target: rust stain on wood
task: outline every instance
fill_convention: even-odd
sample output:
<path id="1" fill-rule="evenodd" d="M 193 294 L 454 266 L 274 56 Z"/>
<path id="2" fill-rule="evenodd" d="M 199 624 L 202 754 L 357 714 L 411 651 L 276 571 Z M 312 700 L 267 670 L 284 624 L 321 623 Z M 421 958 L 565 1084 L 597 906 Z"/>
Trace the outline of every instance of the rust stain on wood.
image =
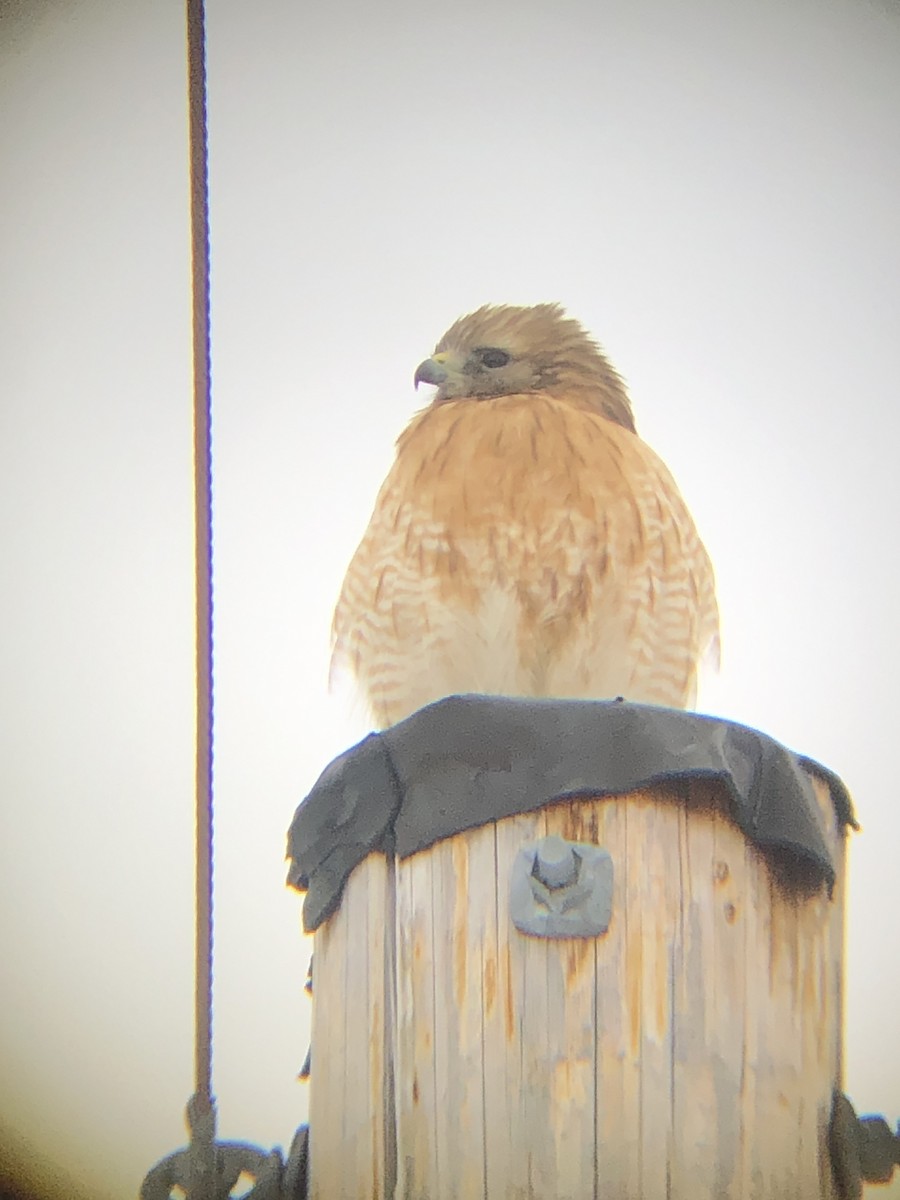
<path id="1" fill-rule="evenodd" d="M 491 954 L 485 958 L 483 968 L 483 998 L 485 1017 L 489 1017 L 492 1013 L 496 998 L 497 980 L 497 965 L 495 957 Z"/>
<path id="2" fill-rule="evenodd" d="M 582 1057 L 576 1058 L 560 1059 L 554 1064 L 550 1078 L 550 1094 L 554 1108 L 569 1108 L 573 1103 L 583 1109 L 587 1106 L 588 1097 L 585 1083 L 593 1077 L 593 1064 L 591 1060 Z"/>
<path id="3" fill-rule="evenodd" d="M 566 948 L 565 975 L 567 984 L 572 985 L 586 965 L 593 966 L 593 951 L 594 945 L 591 939 L 584 938 L 570 941 Z"/>
<path id="4" fill-rule="evenodd" d="M 506 1041 L 511 1042 L 514 1037 L 516 1027 L 514 999 L 513 994 L 510 944 L 508 942 L 504 948 L 505 962 L 505 980 L 506 984 L 505 1003 L 505 1025 Z"/>
<path id="5" fill-rule="evenodd" d="M 655 1033 L 661 1038 L 666 1031 L 668 1023 L 669 999 L 669 956 L 667 938 L 659 937 L 655 955 L 654 1001 Z"/>
<path id="6" fill-rule="evenodd" d="M 457 884 L 457 904 L 461 898 L 464 903 L 469 890 L 469 861 L 468 844 L 464 837 L 457 837 L 451 841 L 452 858 L 454 874 Z"/>
<path id="7" fill-rule="evenodd" d="M 626 956 L 626 979 L 630 1050 L 633 1055 L 637 1055 L 640 1044 L 640 1029 L 641 973 L 642 949 L 639 930 L 637 936 L 628 937 L 629 946 Z"/>
<path id="8" fill-rule="evenodd" d="M 453 957 L 454 989 L 454 996 L 457 1007 L 462 1008 L 465 1002 L 467 981 L 467 975 L 468 933 L 465 920 L 457 913 L 453 935 L 454 952 Z"/>
<path id="9" fill-rule="evenodd" d="M 821 1016 L 824 999 L 819 988 L 817 974 L 807 964 L 807 969 L 803 971 L 801 985 L 801 1006 L 804 1012 L 806 1021 L 817 1021 Z"/>
<path id="10" fill-rule="evenodd" d="M 733 903 L 728 902 L 724 906 L 724 914 L 726 923 L 731 924 L 735 922 L 737 914 L 736 908 Z"/>
<path id="11" fill-rule="evenodd" d="M 572 801 L 556 810 L 562 818 L 561 827 L 561 836 L 572 841 L 594 841 L 596 837 L 596 815 L 593 803 L 589 801 Z"/>

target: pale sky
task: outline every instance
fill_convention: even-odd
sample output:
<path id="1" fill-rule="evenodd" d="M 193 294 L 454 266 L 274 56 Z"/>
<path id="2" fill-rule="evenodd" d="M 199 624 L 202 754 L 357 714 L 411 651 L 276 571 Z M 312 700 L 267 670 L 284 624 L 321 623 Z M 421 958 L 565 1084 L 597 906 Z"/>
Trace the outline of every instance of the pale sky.
<path id="1" fill-rule="evenodd" d="M 752 725 L 839 772 L 853 793 L 864 832 L 852 837 L 845 1087 L 859 1110 L 900 1117 L 896 679 L 900 670 L 900 217 L 900 7 L 885 0 L 595 0 L 368 3 L 209 0 L 215 480 L 217 909 L 215 1087 L 221 1136 L 286 1147 L 306 1111 L 306 1088 L 295 1080 L 307 1048 L 309 1003 L 302 990 L 309 945 L 299 932 L 300 897 L 284 889 L 284 836 L 295 807 L 327 762 L 369 730 L 363 707 L 327 690 L 330 611 L 400 431 L 418 405 L 412 373 L 453 318 L 486 302 L 560 301 L 597 336 L 629 384 L 639 430 L 675 473 L 716 566 L 723 623 L 723 668 L 701 693 L 700 710 Z M 193 582 L 184 34 L 181 0 L 0 0 L 0 479 L 2 738 L 0 1130 L 7 1145 L 54 1163 L 102 1199 L 132 1194 L 153 1161 L 184 1143 L 183 1107 L 192 1090 Z"/>

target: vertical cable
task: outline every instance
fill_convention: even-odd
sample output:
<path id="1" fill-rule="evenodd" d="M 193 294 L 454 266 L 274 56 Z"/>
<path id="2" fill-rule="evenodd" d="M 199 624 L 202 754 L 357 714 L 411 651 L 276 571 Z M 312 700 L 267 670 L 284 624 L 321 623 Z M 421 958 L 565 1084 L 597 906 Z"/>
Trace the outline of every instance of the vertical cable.
<path id="1" fill-rule="evenodd" d="M 208 182 L 204 0 L 187 0 L 188 73 L 189 77 L 189 125 L 193 356 L 196 638 L 196 918 L 195 955 L 195 1094 L 187 1112 L 192 1131 L 211 1144 L 215 1136 L 215 1117 L 212 1090 L 212 751 L 213 700 L 212 691 L 212 581 L 210 333 Z"/>

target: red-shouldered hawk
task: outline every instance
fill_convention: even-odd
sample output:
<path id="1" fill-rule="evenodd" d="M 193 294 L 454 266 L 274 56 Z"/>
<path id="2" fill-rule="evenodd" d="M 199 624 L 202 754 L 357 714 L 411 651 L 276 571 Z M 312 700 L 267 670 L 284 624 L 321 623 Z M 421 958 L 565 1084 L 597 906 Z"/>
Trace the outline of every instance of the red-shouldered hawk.
<path id="1" fill-rule="evenodd" d="M 348 569 L 334 617 L 334 665 L 349 664 L 366 694 L 379 726 L 393 724 L 427 703 L 460 692 L 563 698 L 614 698 L 686 707 L 693 703 L 699 662 L 719 633 L 712 566 L 673 479 L 661 460 L 637 435 L 625 385 L 593 339 L 555 303 L 531 307 L 485 306 L 455 322 L 415 373 L 415 381 L 438 385 L 431 405 L 415 415 L 398 440 L 395 462 L 382 487 L 369 525 Z"/>

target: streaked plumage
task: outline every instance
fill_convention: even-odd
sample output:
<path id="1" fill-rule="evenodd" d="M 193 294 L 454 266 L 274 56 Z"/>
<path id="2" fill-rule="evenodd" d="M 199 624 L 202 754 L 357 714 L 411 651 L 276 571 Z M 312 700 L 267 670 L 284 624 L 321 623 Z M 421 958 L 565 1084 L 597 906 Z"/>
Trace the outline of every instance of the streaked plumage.
<path id="1" fill-rule="evenodd" d="M 486 307 L 456 321 L 415 376 L 439 386 L 432 403 L 414 417 L 398 440 L 396 460 L 382 487 L 368 528 L 348 570 L 334 617 L 334 663 L 350 665 L 382 727 L 443 696 L 470 692 L 574 698 L 616 697 L 680 707 L 693 704 L 698 664 L 719 631 L 712 568 L 686 507 L 666 466 L 637 435 L 625 386 L 595 343 L 558 305 Z"/>

